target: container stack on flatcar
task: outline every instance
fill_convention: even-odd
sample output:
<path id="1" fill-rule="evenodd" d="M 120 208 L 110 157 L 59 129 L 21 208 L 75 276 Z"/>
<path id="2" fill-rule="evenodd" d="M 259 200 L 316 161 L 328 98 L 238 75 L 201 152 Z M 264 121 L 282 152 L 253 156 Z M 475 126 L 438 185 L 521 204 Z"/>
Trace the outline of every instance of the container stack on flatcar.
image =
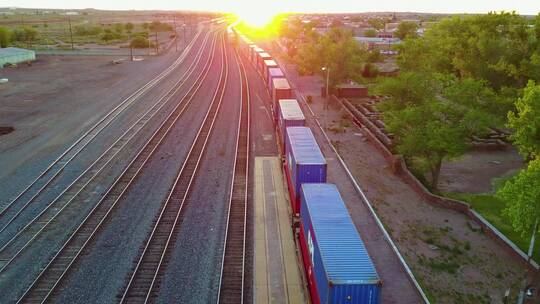
<path id="1" fill-rule="evenodd" d="M 285 78 L 283 71 L 278 67 L 274 67 L 276 68 L 269 68 L 268 71 L 268 77 L 266 85 L 269 90 L 272 87 L 273 79 L 280 78 Z"/>
<path id="2" fill-rule="evenodd" d="M 267 60 L 272 60 L 272 59 L 271 55 L 266 52 L 260 52 L 259 54 L 258 52 L 257 65 L 257 70 L 258 70 L 260 74 L 264 75 L 265 70 L 265 66 L 264 62 Z"/>
<path id="3" fill-rule="evenodd" d="M 374 265 L 335 185 L 326 183 L 327 173 L 327 162 L 310 128 L 305 127 L 305 118 L 298 102 L 294 97 L 290 84 L 276 61 L 266 52 L 240 33 L 235 32 L 239 37 L 239 51 L 261 76 L 271 96 L 271 104 L 278 141 L 284 161 L 283 167 L 289 191 L 292 214 L 300 222 L 299 237 L 301 253 L 312 303 L 348 303 L 379 304 L 382 284 Z"/>
<path id="4" fill-rule="evenodd" d="M 303 184 L 301 188 L 300 233 L 301 250 L 311 298 L 313 303 L 344 303 L 375 304 L 379 303 L 381 282 L 373 263 L 338 191 L 336 186 L 332 184 Z"/>
<path id="5" fill-rule="evenodd" d="M 259 53 L 264 53 L 264 50 L 261 48 L 257 46 L 256 46 L 252 48 L 251 61 L 251 62 L 258 72 L 257 66 L 259 55 Z"/>
<path id="6" fill-rule="evenodd" d="M 301 109 L 296 99 L 279 99 L 278 116 L 278 122 L 277 126 L 278 140 L 282 154 L 285 155 L 285 140 L 287 136 L 287 128 L 295 126 L 305 126 L 305 118 Z"/>
<path id="7" fill-rule="evenodd" d="M 320 149 L 310 128 L 306 127 L 289 127 L 286 129 L 285 160 L 285 174 L 289 188 L 290 194 L 292 211 L 295 215 L 299 213 L 300 206 L 300 188 L 303 183 L 326 183 L 327 163 Z"/>
<path id="8" fill-rule="evenodd" d="M 265 60 L 263 66 L 263 77 L 265 81 L 265 84 L 268 83 L 269 75 L 269 70 L 272 68 L 278 68 L 278 66 L 275 60 Z"/>
<path id="9" fill-rule="evenodd" d="M 272 82 L 272 86 L 271 90 L 272 94 L 272 110 L 274 113 L 274 119 L 277 123 L 277 104 L 280 99 L 292 99 L 292 91 L 288 81 L 286 78 L 275 78 Z"/>

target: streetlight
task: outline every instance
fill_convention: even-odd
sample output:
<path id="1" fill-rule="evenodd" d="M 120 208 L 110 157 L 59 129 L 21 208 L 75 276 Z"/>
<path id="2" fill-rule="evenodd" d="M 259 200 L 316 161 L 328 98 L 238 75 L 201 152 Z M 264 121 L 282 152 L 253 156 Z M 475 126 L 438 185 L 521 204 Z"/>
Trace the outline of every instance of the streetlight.
<path id="1" fill-rule="evenodd" d="M 329 80 L 330 68 L 325 66 L 326 67 L 322 67 L 321 69 L 323 72 L 326 71 L 326 95 L 325 102 L 323 108 L 325 112 L 324 116 L 324 127 L 326 130 L 327 124 L 328 108 L 329 90 Z"/>

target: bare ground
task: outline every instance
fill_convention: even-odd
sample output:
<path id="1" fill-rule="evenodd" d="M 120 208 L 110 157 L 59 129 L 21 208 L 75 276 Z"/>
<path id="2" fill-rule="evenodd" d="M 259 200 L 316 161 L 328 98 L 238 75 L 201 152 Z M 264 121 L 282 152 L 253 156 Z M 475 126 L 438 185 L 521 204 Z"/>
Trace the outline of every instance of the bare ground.
<path id="1" fill-rule="evenodd" d="M 440 179 L 439 189 L 444 192 L 473 193 L 485 193 L 493 191 L 493 179 L 498 178 L 512 174 L 521 169 L 524 164 L 523 160 L 515 148 L 510 147 L 506 149 L 495 151 L 470 151 L 460 158 L 452 161 L 443 163 Z"/>

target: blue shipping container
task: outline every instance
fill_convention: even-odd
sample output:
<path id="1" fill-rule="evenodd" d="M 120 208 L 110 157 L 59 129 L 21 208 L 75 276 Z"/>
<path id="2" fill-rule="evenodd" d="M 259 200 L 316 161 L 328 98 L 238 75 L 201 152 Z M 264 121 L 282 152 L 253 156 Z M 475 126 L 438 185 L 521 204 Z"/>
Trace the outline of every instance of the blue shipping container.
<path id="1" fill-rule="evenodd" d="M 295 214 L 299 212 L 299 207 L 300 201 L 299 197 L 301 184 L 306 183 L 326 183 L 327 166 L 326 161 L 319 147 L 311 130 L 307 127 L 288 127 L 286 130 L 286 135 L 285 153 L 287 165 L 287 174 L 290 179 L 290 187 L 294 201 L 291 201 L 293 208 Z"/>
<path id="2" fill-rule="evenodd" d="M 312 296 L 317 296 L 319 300 L 313 299 L 313 303 L 343 303 L 374 304 L 379 303 L 381 282 L 373 263 L 338 191 L 336 186 L 332 184 L 302 184 L 300 217 L 302 233 L 305 243 L 302 247 L 309 252 L 304 254 L 310 259 L 307 264 L 312 268 L 306 271 L 313 276 L 312 281 L 315 286 L 309 287 L 316 291 Z"/>
<path id="3" fill-rule="evenodd" d="M 278 116 L 278 131 L 279 137 L 282 147 L 282 152 L 285 153 L 285 148 L 286 128 L 296 126 L 305 126 L 305 118 L 301 109 L 296 99 L 279 99 Z"/>
<path id="4" fill-rule="evenodd" d="M 285 77 L 283 71 L 278 67 L 274 68 L 269 68 L 268 73 L 268 79 L 267 86 L 269 90 L 270 88 L 271 90 L 272 86 L 273 79 L 278 78 L 283 78 Z"/>

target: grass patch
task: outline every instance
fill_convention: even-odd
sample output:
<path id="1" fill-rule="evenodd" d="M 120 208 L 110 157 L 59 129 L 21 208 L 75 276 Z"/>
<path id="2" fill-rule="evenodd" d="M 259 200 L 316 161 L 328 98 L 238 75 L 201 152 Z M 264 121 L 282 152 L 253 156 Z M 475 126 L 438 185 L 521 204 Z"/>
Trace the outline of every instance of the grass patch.
<path id="1" fill-rule="evenodd" d="M 504 202 L 498 199 L 492 194 L 489 193 L 485 194 L 473 194 L 451 193 L 444 193 L 445 196 L 469 203 L 473 209 L 479 213 L 502 233 L 507 237 L 526 253 L 528 250 L 530 239 L 530 235 L 523 237 L 518 233 L 514 231 L 510 220 L 502 214 L 503 209 L 506 207 Z M 533 253 L 533 259 L 540 262 L 540 242 L 536 241 Z M 499 180 L 497 184 L 503 184 Z"/>

